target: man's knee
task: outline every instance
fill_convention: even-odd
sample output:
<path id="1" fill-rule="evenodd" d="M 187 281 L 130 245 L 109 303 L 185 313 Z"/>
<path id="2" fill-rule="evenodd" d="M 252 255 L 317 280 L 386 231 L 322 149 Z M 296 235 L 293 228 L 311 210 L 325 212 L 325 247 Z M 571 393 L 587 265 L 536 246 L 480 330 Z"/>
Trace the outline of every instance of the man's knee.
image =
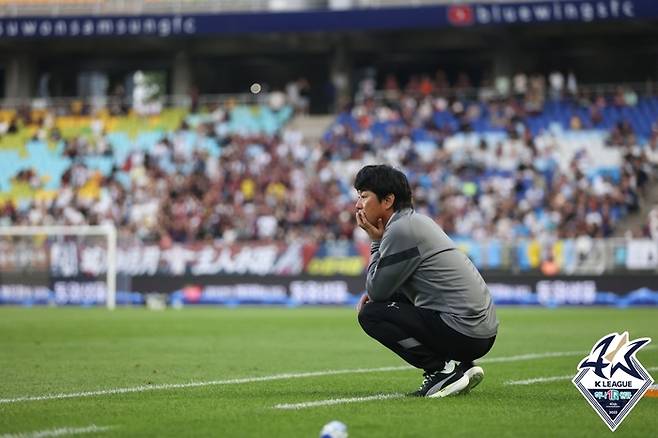
<path id="1" fill-rule="evenodd" d="M 357 318 L 359 323 L 361 327 L 365 330 L 365 324 L 366 326 L 369 320 L 369 313 L 368 308 L 370 303 L 365 303 L 362 307 L 358 313 Z"/>
<path id="2" fill-rule="evenodd" d="M 367 333 L 369 333 L 373 326 L 377 324 L 381 319 L 379 315 L 379 307 L 378 303 L 369 302 L 364 304 L 358 314 L 358 321 L 363 330 Z"/>

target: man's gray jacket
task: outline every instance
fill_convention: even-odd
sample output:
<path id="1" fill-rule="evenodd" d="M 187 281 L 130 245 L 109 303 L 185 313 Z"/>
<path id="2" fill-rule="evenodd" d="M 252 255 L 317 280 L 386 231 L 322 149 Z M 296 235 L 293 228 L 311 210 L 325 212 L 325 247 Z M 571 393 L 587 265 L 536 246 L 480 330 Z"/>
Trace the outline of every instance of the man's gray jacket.
<path id="1" fill-rule="evenodd" d="M 368 267 L 366 287 L 369 298 L 373 301 L 388 301 L 394 293 L 403 293 L 415 306 L 436 310 L 446 325 L 467 336 L 483 339 L 497 335 L 498 321 L 489 291 L 480 274 L 468 257 L 455 247 L 454 243 L 446 234 L 431 218 L 417 213 L 412 209 L 403 209 L 394 213 L 387 224 L 381 241 L 373 241 L 371 248 L 371 260 Z"/>

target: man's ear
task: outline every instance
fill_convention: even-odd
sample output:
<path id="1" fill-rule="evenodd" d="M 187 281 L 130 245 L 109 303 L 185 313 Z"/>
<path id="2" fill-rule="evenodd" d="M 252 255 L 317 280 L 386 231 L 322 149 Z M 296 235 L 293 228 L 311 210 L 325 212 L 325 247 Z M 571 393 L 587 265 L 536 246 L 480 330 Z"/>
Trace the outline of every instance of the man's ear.
<path id="1" fill-rule="evenodd" d="M 395 200 L 395 195 L 391 193 L 391 194 L 386 195 L 386 196 L 383 201 L 384 201 L 384 208 L 387 210 L 393 207 Z"/>

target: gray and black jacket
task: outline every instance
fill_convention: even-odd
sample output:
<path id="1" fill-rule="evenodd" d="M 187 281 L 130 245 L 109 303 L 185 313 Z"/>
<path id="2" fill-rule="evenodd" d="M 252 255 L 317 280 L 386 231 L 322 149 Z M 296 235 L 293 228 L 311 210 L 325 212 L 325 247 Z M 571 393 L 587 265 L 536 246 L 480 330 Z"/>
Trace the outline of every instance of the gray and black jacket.
<path id="1" fill-rule="evenodd" d="M 381 241 L 372 241 L 371 258 L 368 268 L 366 287 L 370 299 L 374 301 L 388 301 L 395 293 L 403 293 L 415 306 L 435 310 L 439 312 L 442 319 L 449 327 L 469 337 L 484 339 L 497 335 L 498 322 L 494 306 L 487 286 L 478 271 L 467 256 L 455 247 L 454 243 L 441 228 L 431 218 L 417 213 L 412 209 L 403 209 L 394 213 L 387 224 Z"/>

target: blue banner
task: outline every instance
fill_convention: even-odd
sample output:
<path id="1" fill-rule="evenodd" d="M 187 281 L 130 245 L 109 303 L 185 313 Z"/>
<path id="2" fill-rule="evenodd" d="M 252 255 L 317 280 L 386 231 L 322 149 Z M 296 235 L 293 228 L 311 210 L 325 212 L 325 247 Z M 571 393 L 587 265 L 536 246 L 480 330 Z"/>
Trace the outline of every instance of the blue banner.
<path id="1" fill-rule="evenodd" d="M 463 27 L 553 23 L 587 23 L 610 20 L 625 20 L 650 19 L 658 17 L 658 0 L 577 0 L 565 1 L 502 3 L 480 3 L 452 5 L 371 9 L 357 9 L 336 11 L 322 10 L 294 12 L 273 12 L 184 15 L 104 16 L 34 17 L 0 18 L 0 38 L 47 38 L 58 37 L 81 38 L 147 36 L 162 38 L 227 34 L 282 32 L 340 31 L 421 28 Z"/>
<path id="2" fill-rule="evenodd" d="M 449 6 L 447 12 L 449 24 L 456 26 L 533 24 L 542 23 L 587 23 L 608 20 L 628 20 L 658 17 L 658 2 L 651 0 L 586 0 L 566 1 L 557 1 L 506 3 L 480 3 Z"/>

